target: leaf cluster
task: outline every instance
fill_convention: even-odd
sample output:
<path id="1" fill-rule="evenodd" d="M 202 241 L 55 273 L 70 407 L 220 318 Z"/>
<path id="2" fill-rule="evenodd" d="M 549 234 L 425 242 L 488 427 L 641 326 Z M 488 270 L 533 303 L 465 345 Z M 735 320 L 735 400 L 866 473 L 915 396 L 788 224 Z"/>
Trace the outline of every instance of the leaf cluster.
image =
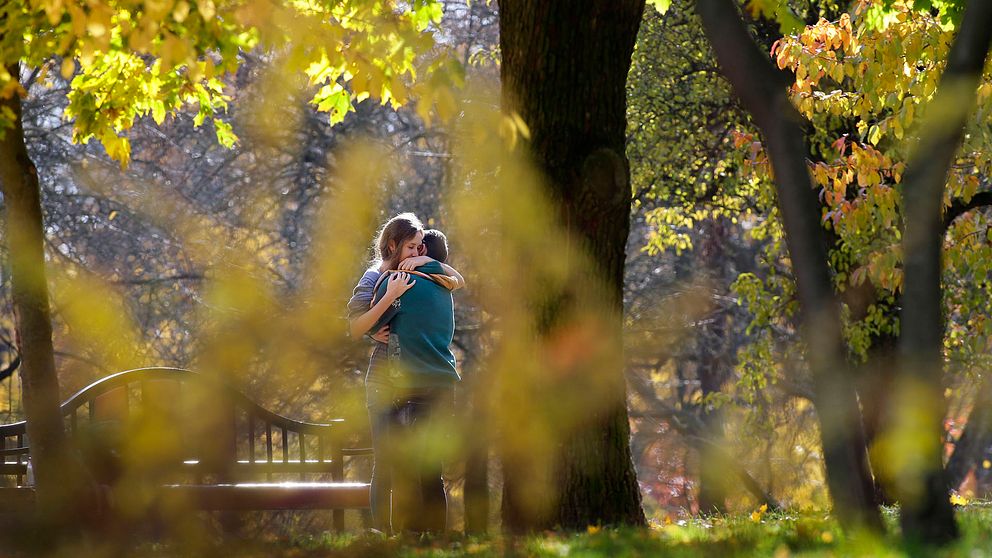
<path id="1" fill-rule="evenodd" d="M 293 0 L 163 0 L 157 3 L 134 0 L 92 0 L 84 3 L 49 0 L 11 0 L 0 9 L 0 95 L 26 94 L 13 70 L 18 63 L 42 69 L 43 74 L 57 69 L 65 79 L 72 77 L 71 104 L 66 116 L 75 119 L 74 139 L 84 142 L 94 138 L 103 143 L 110 155 L 126 166 L 130 147 L 125 135 L 137 118 L 150 114 L 158 123 L 190 103 L 198 108 L 198 123 L 211 119 L 219 142 L 228 147 L 238 140 L 220 115 L 226 108 L 223 78 L 234 74 L 243 61 L 242 52 L 259 47 L 275 54 L 281 62 L 284 79 L 312 90 L 314 106 L 330 115 L 331 122 L 340 122 L 355 103 L 369 97 L 398 107 L 420 97 L 419 111 L 428 118 L 434 109 L 443 117 L 451 117 L 454 103 L 450 89 L 463 81 L 461 65 L 439 46 L 430 27 L 440 22 L 442 4 L 434 0 L 418 0 L 410 3 L 355 0 L 301 2 Z M 0 128 L 9 128 L 12 114 L 0 115 Z"/>

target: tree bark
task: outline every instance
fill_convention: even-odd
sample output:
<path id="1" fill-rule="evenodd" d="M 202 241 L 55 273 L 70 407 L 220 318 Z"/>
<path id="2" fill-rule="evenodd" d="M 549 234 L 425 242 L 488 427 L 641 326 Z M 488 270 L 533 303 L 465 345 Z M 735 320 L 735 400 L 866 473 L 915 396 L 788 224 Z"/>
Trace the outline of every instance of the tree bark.
<path id="1" fill-rule="evenodd" d="M 977 464 L 981 462 L 986 450 L 992 443 L 992 376 L 986 375 L 981 382 L 966 424 L 945 467 L 945 478 L 947 490 L 953 490 L 958 488 L 972 469 Z"/>
<path id="2" fill-rule="evenodd" d="M 897 376 L 897 367 L 898 337 L 888 334 L 880 334 L 872 339 L 872 343 L 868 350 L 867 361 L 858 374 L 858 394 L 861 405 L 866 441 L 869 447 L 877 440 L 883 426 L 884 417 L 893 404 L 891 400 Z M 882 505 L 891 505 L 896 502 L 876 475 L 875 482 L 876 501 Z M 881 464 L 877 462 L 879 458 L 871 457 L 872 471 L 878 471 Z"/>
<path id="3" fill-rule="evenodd" d="M 700 466 L 698 499 L 699 511 L 706 514 L 721 514 L 726 512 L 726 501 L 731 482 L 726 473 L 726 463 L 714 448 L 724 446 L 724 414 L 721 408 L 703 404 L 700 419 L 704 428 L 703 437 L 714 442 L 710 444 L 701 444 L 698 448 Z M 703 354 L 698 369 L 701 393 L 704 401 L 711 395 L 720 393 L 730 375 L 731 365 L 727 360 L 727 355 L 732 354 L 726 333 L 727 316 L 718 308 L 711 324 L 704 326 L 699 337 Z M 704 225 L 704 239 L 701 245 L 702 264 L 714 280 L 720 280 L 726 259 L 725 244 L 728 240 L 725 224 L 718 219 Z"/>
<path id="4" fill-rule="evenodd" d="M 899 471 L 899 478 L 906 481 L 896 483 L 897 495 L 901 503 L 901 521 L 905 535 L 928 544 L 941 544 L 957 538 L 958 531 L 948 497 L 941 459 L 945 406 L 942 387 L 944 322 L 941 283 L 941 260 L 944 228 L 942 213 L 946 177 L 964 133 L 964 126 L 975 101 L 976 93 L 992 38 L 992 4 L 986 0 L 972 0 L 968 5 L 936 94 L 928 109 L 928 115 L 908 164 L 904 184 L 905 233 L 903 239 L 904 271 L 904 302 L 901 317 L 901 344 L 900 405 L 910 405 L 923 416 L 924 426 L 895 423 L 894 428 L 922 428 L 923 432 L 911 432 L 924 442 L 899 450 L 915 453 L 908 459 L 923 464 L 918 471 Z"/>
<path id="5" fill-rule="evenodd" d="M 807 345 L 807 359 L 812 372 L 815 390 L 814 402 L 818 411 L 827 479 L 838 519 L 848 527 L 859 526 L 877 530 L 882 528 L 880 513 L 876 502 L 852 371 L 847 363 L 837 298 L 831 280 L 818 205 L 806 162 L 808 156 L 801 117 L 789 101 L 786 88 L 789 81 L 772 64 L 768 56 L 759 50 L 745 28 L 735 3 L 731 0 L 697 0 L 696 6 L 721 68 L 764 135 L 775 175 L 779 206 L 782 216 L 802 313 L 803 335 Z"/>
<path id="6" fill-rule="evenodd" d="M 472 426 L 470 432 L 465 432 L 465 465 L 463 494 L 464 502 L 464 529 L 467 534 L 485 534 L 488 530 L 490 506 L 489 479 L 489 453 L 491 441 L 487 403 L 488 395 L 492 390 L 492 386 L 484 379 L 490 377 L 479 369 L 477 356 L 482 351 L 476 335 L 469 335 L 467 341 L 466 358 L 462 361 L 463 371 L 462 389 L 463 401 L 459 414 Z"/>
<path id="7" fill-rule="evenodd" d="M 505 0 L 500 3 L 501 71 L 504 109 L 517 112 L 531 131 L 530 151 L 560 212 L 567 233 L 587 252 L 607 290 L 610 334 L 620 341 L 623 273 L 631 203 L 628 162 L 625 155 L 626 79 L 645 0 Z M 504 526 L 513 531 L 557 527 L 582 530 L 591 525 L 623 524 L 644 525 L 645 521 L 631 457 L 622 356 L 600 373 L 608 376 L 609 386 L 599 395 L 605 402 L 578 428 L 559 441 L 557 466 L 552 477 L 558 503 L 549 507 L 549 515 L 534 517 L 516 503 L 513 489 L 504 491 Z M 514 483 L 513 472 L 506 471 L 505 483 Z M 595 307 L 587 301 L 577 300 L 577 307 Z"/>
<path id="8" fill-rule="evenodd" d="M 0 182 L 7 211 L 5 236 L 9 255 L 13 302 L 22 366 L 23 403 L 27 420 L 27 435 L 30 442 L 32 464 L 36 481 L 39 510 L 43 518 L 53 518 L 60 505 L 66 485 L 64 472 L 69 463 L 60 408 L 58 380 L 55 367 L 48 291 L 45 268 L 43 241 L 43 221 L 40 200 L 40 188 L 36 169 L 28 154 L 24 140 L 20 97 L 16 93 L 0 101 L 0 108 L 9 109 L 15 117 L 14 127 L 6 130 L 0 142 Z M 19 64 L 6 68 L 12 75 L 19 76 Z"/>

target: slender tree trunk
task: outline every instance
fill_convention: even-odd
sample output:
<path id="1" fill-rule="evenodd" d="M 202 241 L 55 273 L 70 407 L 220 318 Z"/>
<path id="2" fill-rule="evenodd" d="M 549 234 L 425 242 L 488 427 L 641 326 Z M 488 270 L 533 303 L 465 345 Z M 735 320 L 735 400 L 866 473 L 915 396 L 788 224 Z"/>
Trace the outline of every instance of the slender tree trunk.
<path id="1" fill-rule="evenodd" d="M 702 445 L 699 449 L 700 471 L 700 485 L 698 499 L 700 513 L 709 514 L 714 513 L 721 514 L 726 511 L 726 501 L 730 480 L 727 475 L 726 465 L 713 448 L 724 446 L 724 420 L 722 410 L 717 407 L 703 410 L 701 418 L 705 431 L 703 435 L 707 440 L 712 440 L 714 445 Z M 715 393 L 719 393 L 722 382 L 716 382 L 722 375 L 719 369 L 709 368 L 700 372 L 700 379 L 703 385 L 703 397 Z"/>
<path id="2" fill-rule="evenodd" d="M 858 393 L 861 404 L 867 445 L 871 448 L 881 432 L 885 415 L 891 407 L 892 403 L 891 399 L 896 381 L 897 373 L 897 353 L 898 337 L 888 334 L 883 334 L 874 338 L 868 350 L 867 361 L 858 376 Z M 876 501 L 887 506 L 895 503 L 878 477 L 876 475 L 875 482 Z M 880 464 L 875 457 L 871 464 L 874 471 L 879 471 Z"/>
<path id="3" fill-rule="evenodd" d="M 945 479 L 948 490 L 957 489 L 975 465 L 981 462 L 986 450 L 992 443 L 992 376 L 986 375 L 981 382 L 966 424 L 945 467 Z"/>
<path id="4" fill-rule="evenodd" d="M 897 472 L 899 478 L 909 481 L 896 483 L 901 509 L 901 521 L 905 535 L 929 544 L 940 544 L 956 538 L 958 532 L 943 476 L 942 457 L 943 421 L 946 410 L 943 398 L 943 349 L 944 326 L 941 280 L 941 262 L 944 226 L 942 216 L 944 188 L 948 171 L 964 133 L 964 126 L 975 101 L 977 88 L 992 40 L 992 1 L 972 0 L 968 4 L 937 92 L 928 109 L 928 117 L 920 132 L 920 140 L 910 158 L 904 183 L 905 229 L 903 245 L 905 279 L 901 325 L 901 373 L 899 390 L 901 406 L 911 405 L 924 418 L 895 424 L 896 429 L 923 429 L 910 434 L 924 441 L 899 450 L 911 452 L 910 461 L 924 464 L 918 470 Z"/>
<path id="5" fill-rule="evenodd" d="M 518 112 L 531 131 L 530 154 L 544 175 L 552 198 L 558 205 L 567 232 L 588 254 L 607 289 L 610 334 L 620 341 L 623 271 L 631 201 L 628 164 L 625 154 L 626 79 L 645 0 L 503 0 L 500 4 L 503 100 L 506 110 Z M 504 525 L 512 530 L 552 527 L 583 529 L 590 525 L 645 523 L 631 457 L 622 355 L 606 370 L 601 371 L 610 384 L 599 396 L 607 404 L 599 406 L 582 426 L 560 441 L 554 478 L 557 503 L 549 508 L 551 516 L 533 517 L 515 503 L 513 490 L 504 491 Z M 505 471 L 507 483 L 513 483 L 512 471 Z"/>
<path id="6" fill-rule="evenodd" d="M 59 386 L 55 367 L 48 291 L 46 278 L 43 243 L 43 222 L 40 201 L 40 188 L 36 169 L 29 157 L 24 140 L 20 97 L 16 93 L 9 98 L 0 100 L 0 107 L 13 112 L 15 127 L 6 130 L 0 142 L 0 181 L 7 213 L 5 235 L 9 255 L 13 304 L 17 320 L 17 332 L 20 346 L 23 399 L 40 511 L 43 517 L 53 517 L 63 495 L 65 469 L 68 465 L 62 417 L 59 407 Z M 19 75 L 18 64 L 6 68 L 12 75 Z"/>
<path id="7" fill-rule="evenodd" d="M 470 437 L 465 442 L 466 449 L 463 496 L 464 496 L 464 529 L 467 534 L 485 534 L 488 530 L 490 505 L 489 484 L 489 452 L 491 440 L 487 402 L 493 387 L 486 381 L 491 375 L 482 373 L 478 368 L 478 355 L 482 352 L 476 335 L 469 335 L 466 344 L 469 348 L 465 359 L 462 364 L 466 372 L 462 382 L 464 401 L 461 413 L 466 423 L 472 425 L 470 430 L 463 435 Z"/>
<path id="8" fill-rule="evenodd" d="M 724 446 L 724 413 L 719 407 L 705 406 L 700 417 L 704 429 L 703 436 L 714 443 L 699 446 L 700 474 L 700 484 L 698 499 L 700 513 L 724 513 L 726 509 L 726 500 L 730 484 L 725 463 L 713 448 Z M 730 364 L 726 359 L 730 349 L 726 332 L 727 316 L 719 307 L 711 324 L 705 327 L 701 335 L 703 356 L 697 373 L 704 402 L 711 395 L 720 393 L 729 376 Z M 725 244 L 727 237 L 725 224 L 718 219 L 704 225 L 704 239 L 701 245 L 702 264 L 713 279 L 720 280 L 726 262 Z"/>
<path id="9" fill-rule="evenodd" d="M 696 7 L 721 67 L 764 135 L 775 175 L 779 206 L 782 216 L 802 313 L 804 338 L 807 344 L 807 359 L 812 372 L 828 483 L 839 520 L 848 526 L 862 526 L 878 530 L 882 527 L 880 513 L 876 502 L 852 371 L 847 363 L 837 298 L 832 285 L 818 206 L 807 166 L 807 149 L 800 116 L 789 101 L 786 89 L 788 81 L 772 64 L 767 54 L 760 51 L 746 30 L 735 3 L 731 0 L 697 0 Z"/>

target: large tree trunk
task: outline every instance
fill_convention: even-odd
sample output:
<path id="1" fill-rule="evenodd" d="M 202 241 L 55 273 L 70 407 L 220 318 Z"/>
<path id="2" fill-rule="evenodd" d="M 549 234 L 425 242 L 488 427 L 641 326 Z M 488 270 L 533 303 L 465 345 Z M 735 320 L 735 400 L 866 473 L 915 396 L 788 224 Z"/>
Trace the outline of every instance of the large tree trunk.
<path id="1" fill-rule="evenodd" d="M 500 4 L 503 100 L 506 110 L 518 112 L 531 131 L 531 155 L 544 176 L 553 201 L 561 208 L 561 219 L 571 237 L 578 240 L 596 266 L 592 271 L 606 285 L 609 328 L 618 343 L 621 335 L 622 282 L 631 203 L 629 169 L 625 153 L 625 83 L 645 0 L 503 0 Z M 604 373 L 610 386 L 597 395 L 602 401 L 582 425 L 559 440 L 557 466 L 552 477 L 558 502 L 542 517 L 536 517 L 519 507 L 512 489 L 504 492 L 504 525 L 512 530 L 552 527 L 583 529 L 590 525 L 645 523 L 629 447 L 629 432 L 622 358 L 620 354 Z M 514 484 L 514 472 L 506 471 L 505 483 Z M 590 307 L 603 306 L 580 300 L 574 304 Z"/>
<path id="2" fill-rule="evenodd" d="M 55 366 L 43 244 L 43 224 L 37 171 L 27 152 L 21 121 L 21 103 L 18 94 L 0 101 L 0 107 L 11 110 L 15 118 L 15 126 L 6 130 L 0 142 L 0 182 L 6 207 L 6 225 L 5 236 L 9 253 L 13 303 L 22 360 L 23 403 L 27 419 L 27 433 L 31 448 L 31 456 L 37 487 L 39 510 L 44 517 L 53 518 L 60 505 L 66 480 L 64 472 L 69 464 L 59 403 L 59 388 Z M 6 68 L 12 75 L 19 75 L 18 64 Z"/>
<path id="3" fill-rule="evenodd" d="M 977 88 L 992 39 L 992 1 L 972 0 L 968 5 L 937 92 L 928 110 L 928 118 L 920 132 L 920 139 L 909 161 L 904 183 L 905 229 L 903 245 L 905 279 L 901 323 L 901 362 L 898 409 L 914 408 L 914 417 L 896 414 L 907 420 L 895 422 L 894 428 L 915 430 L 906 433 L 922 442 L 898 449 L 910 453 L 908 462 L 923 463 L 918 469 L 895 471 L 897 495 L 901 504 L 901 521 L 905 535 L 927 543 L 939 544 L 957 537 L 957 528 L 948 498 L 941 459 L 945 406 L 943 398 L 943 346 L 944 326 L 941 281 L 941 260 L 944 231 L 942 214 L 944 189 L 947 174 L 964 133 L 964 126 L 975 101 Z M 896 439 L 905 439 L 896 433 Z"/>
<path id="4" fill-rule="evenodd" d="M 746 30 L 733 0 L 697 0 L 697 9 L 721 67 L 764 135 L 776 179 L 777 193 L 802 312 L 804 338 L 807 344 L 807 357 L 816 390 L 814 401 L 819 417 L 827 480 L 839 520 L 849 526 L 863 526 L 880 530 L 882 525 L 867 457 L 866 444 L 851 370 L 847 362 L 837 298 L 832 285 L 817 200 L 806 164 L 807 150 L 800 116 L 789 101 L 786 89 L 788 80 L 775 69 L 766 53 L 760 51 Z"/>

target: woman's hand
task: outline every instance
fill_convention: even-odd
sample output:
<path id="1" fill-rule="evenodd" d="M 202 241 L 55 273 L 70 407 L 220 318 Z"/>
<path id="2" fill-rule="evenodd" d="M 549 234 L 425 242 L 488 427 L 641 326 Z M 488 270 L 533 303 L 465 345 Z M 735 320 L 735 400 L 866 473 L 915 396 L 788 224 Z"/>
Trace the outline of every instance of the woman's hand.
<path id="1" fill-rule="evenodd" d="M 371 338 L 376 341 L 384 344 L 388 343 L 389 337 L 389 325 L 384 326 L 374 334 L 370 335 Z"/>
<path id="2" fill-rule="evenodd" d="M 412 270 L 433 260 L 432 258 L 425 256 L 408 257 L 398 264 L 398 269 L 407 271 Z"/>
<path id="3" fill-rule="evenodd" d="M 398 272 L 392 274 L 388 280 L 384 298 L 388 298 L 392 301 L 397 299 L 414 285 L 416 281 L 411 279 L 410 274 L 403 272 Z"/>

